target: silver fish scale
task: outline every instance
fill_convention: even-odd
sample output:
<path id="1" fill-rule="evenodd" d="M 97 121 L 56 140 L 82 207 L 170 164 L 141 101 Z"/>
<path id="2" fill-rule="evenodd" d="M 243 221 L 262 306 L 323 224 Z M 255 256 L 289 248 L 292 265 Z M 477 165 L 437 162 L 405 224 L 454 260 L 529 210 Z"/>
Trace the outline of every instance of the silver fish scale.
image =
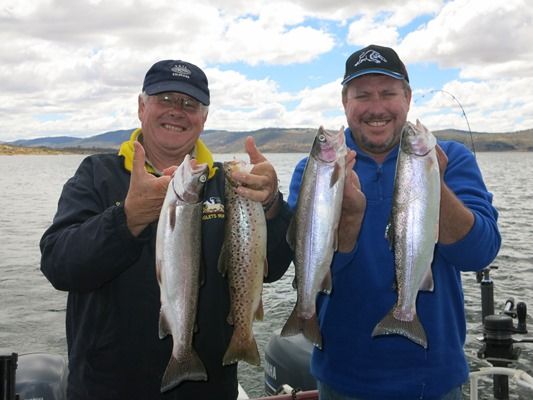
<path id="1" fill-rule="evenodd" d="M 233 336 L 223 361 L 224 366 L 242 360 L 258 366 L 260 359 L 252 328 L 254 318 L 257 312 L 262 316 L 262 305 L 261 298 L 263 281 L 266 271 L 266 249 L 267 233 L 265 216 L 261 203 L 247 199 L 237 194 L 230 179 L 231 170 L 236 164 L 225 164 L 224 168 L 226 172 L 225 235 L 219 262 L 219 270 L 227 276 L 230 295 L 231 308 L 228 320 L 234 327 Z"/>
<path id="2" fill-rule="evenodd" d="M 198 165 L 187 155 L 176 171 L 168 187 L 158 221 L 156 243 L 156 268 L 157 278 L 160 286 L 161 306 L 159 326 L 159 334 L 161 338 L 172 334 L 173 344 L 170 360 L 161 382 L 161 390 L 166 391 L 178 385 L 185 380 L 207 380 L 207 373 L 203 364 L 192 345 L 195 326 L 200 279 L 201 253 L 201 222 L 203 205 L 200 201 L 200 196 L 207 173 L 207 164 Z M 186 197 L 188 201 L 180 200 L 180 197 Z M 181 196 L 186 192 L 188 196 Z"/>
<path id="3" fill-rule="evenodd" d="M 396 281 L 397 285 L 397 300 L 391 311 L 378 323 L 372 332 L 372 336 L 395 334 L 402 335 L 427 349 L 427 339 L 424 329 L 416 311 L 416 303 L 419 290 L 433 290 L 433 282 L 431 271 L 434 249 L 438 238 L 440 203 L 440 174 L 436 152 L 436 139 L 418 120 L 416 126 L 408 122 L 402 133 L 397 163 L 390 223 L 386 231 L 386 236 L 389 240 L 394 251 Z"/>
<path id="4" fill-rule="evenodd" d="M 316 312 L 316 298 L 319 291 L 328 293 L 331 289 L 330 264 L 337 246 L 337 237 L 346 172 L 345 167 L 345 159 L 347 152 L 343 128 L 337 132 L 329 132 L 320 127 L 317 133 L 304 170 L 294 217 L 287 235 L 287 240 L 294 252 L 295 280 L 297 291 L 297 300 L 293 311 L 282 329 L 281 336 L 290 336 L 301 333 L 316 346 L 321 348 L 322 342 Z"/>
<path id="5" fill-rule="evenodd" d="M 440 208 L 440 181 L 435 149 L 425 157 L 411 156 L 403 152 L 399 155 L 397 183 L 395 187 L 395 199 L 392 214 L 392 220 L 394 236 L 394 247 L 398 293 L 398 305 L 402 319 L 412 320 L 414 315 L 417 294 L 423 279 L 427 274 L 431 264 L 438 228 L 438 215 Z"/>

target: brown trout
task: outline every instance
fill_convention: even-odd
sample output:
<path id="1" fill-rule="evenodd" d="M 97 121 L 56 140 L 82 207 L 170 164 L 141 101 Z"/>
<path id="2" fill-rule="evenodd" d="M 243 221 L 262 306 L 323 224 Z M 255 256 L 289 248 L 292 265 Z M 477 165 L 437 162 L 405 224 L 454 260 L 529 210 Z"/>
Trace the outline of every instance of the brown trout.
<path id="1" fill-rule="evenodd" d="M 161 339 L 170 334 L 173 340 L 172 354 L 161 383 L 161 392 L 169 390 L 186 380 L 207 380 L 207 372 L 197 353 L 192 346 L 200 284 L 201 250 L 201 228 L 202 210 L 201 193 L 207 179 L 208 169 L 207 164 L 198 164 L 188 154 L 175 172 L 169 184 L 158 222 L 156 242 L 156 270 L 158 282 L 160 287 L 161 305 L 159 324 L 159 335 Z"/>
<path id="2" fill-rule="evenodd" d="M 260 358 L 252 327 L 254 318 L 262 320 L 263 316 L 262 293 L 263 280 L 268 272 L 266 256 L 267 236 L 266 220 L 261 203 L 247 199 L 239 195 L 235 190 L 237 183 L 231 179 L 231 172 L 236 168 L 245 168 L 245 163 L 241 161 L 230 161 L 224 163 L 225 181 L 225 229 L 224 240 L 218 264 L 219 271 L 228 279 L 231 306 L 228 321 L 234 328 L 231 340 L 223 358 L 223 365 L 228 365 L 241 360 L 254 365 L 260 365 Z"/>
<path id="3" fill-rule="evenodd" d="M 372 336 L 395 334 L 402 335 L 427 349 L 427 340 L 425 331 L 416 313 L 416 301 L 419 290 L 433 291 L 433 280 L 431 269 L 435 245 L 438 239 L 440 202 L 440 174 L 435 147 L 437 142 L 433 134 L 417 120 L 416 126 L 408 121 L 403 128 L 396 169 L 391 217 L 386 232 L 386 237 L 389 241 L 394 252 L 397 290 L 398 298 L 394 307 L 373 330 Z"/>
<path id="4" fill-rule="evenodd" d="M 347 151 L 343 129 L 337 132 L 331 132 L 319 127 L 303 175 L 295 212 L 287 234 L 287 240 L 294 252 L 295 278 L 294 285 L 297 289 L 297 302 L 293 310 L 281 332 L 281 336 L 289 336 L 301 333 L 317 347 L 322 349 L 322 340 L 318 323 L 315 304 L 318 292 L 330 293 L 332 289 L 330 266 L 334 253 L 337 248 L 337 236 L 346 174 L 345 167 L 345 158 Z"/>

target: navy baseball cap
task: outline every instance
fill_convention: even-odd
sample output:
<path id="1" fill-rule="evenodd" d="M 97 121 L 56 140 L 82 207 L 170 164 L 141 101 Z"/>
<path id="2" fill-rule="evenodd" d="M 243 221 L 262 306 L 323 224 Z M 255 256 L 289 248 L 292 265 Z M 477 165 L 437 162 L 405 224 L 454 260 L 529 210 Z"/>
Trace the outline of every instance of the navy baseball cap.
<path id="1" fill-rule="evenodd" d="M 342 85 L 346 84 L 355 78 L 367 74 L 382 74 L 392 77 L 396 79 L 409 81 L 408 73 L 404 64 L 400 59 L 398 55 L 392 48 L 375 45 L 370 45 L 355 52 L 347 59 L 345 73 Z"/>
<path id="2" fill-rule="evenodd" d="M 164 92 L 178 92 L 186 94 L 194 98 L 205 105 L 209 105 L 210 101 L 210 96 L 207 77 L 203 71 L 195 65 L 181 60 L 163 60 L 154 64 L 147 72 L 144 81 L 142 91 L 149 95 L 153 95 Z"/>

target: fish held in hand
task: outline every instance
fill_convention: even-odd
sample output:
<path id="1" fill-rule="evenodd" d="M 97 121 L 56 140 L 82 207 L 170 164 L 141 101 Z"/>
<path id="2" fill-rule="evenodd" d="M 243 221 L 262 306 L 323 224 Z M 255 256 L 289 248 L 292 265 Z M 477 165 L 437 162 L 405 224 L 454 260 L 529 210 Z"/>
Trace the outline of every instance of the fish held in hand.
<path id="1" fill-rule="evenodd" d="M 417 120 L 416 126 L 408 121 L 403 128 L 396 169 L 391 217 L 386 232 L 386 237 L 389 241 L 394 252 L 396 280 L 398 298 L 393 308 L 373 330 L 372 336 L 396 334 L 404 336 L 425 348 L 428 346 L 426 334 L 416 312 L 416 303 L 419 290 L 433 291 L 433 280 L 431 268 L 435 246 L 438 239 L 440 203 L 440 174 L 436 151 L 436 137 Z"/>
<path id="2" fill-rule="evenodd" d="M 263 279 L 268 273 L 266 253 L 267 243 L 267 234 L 266 221 L 262 204 L 239 195 L 235 189 L 239 184 L 232 179 L 231 175 L 234 170 L 252 168 L 244 162 L 235 160 L 223 163 L 226 180 L 225 185 L 225 227 L 224 240 L 218 264 L 219 271 L 227 277 L 229 288 L 231 309 L 228 318 L 228 323 L 233 325 L 233 334 L 223 359 L 223 365 L 233 364 L 241 360 L 253 365 L 260 365 L 260 357 L 253 331 L 253 319 L 263 319 L 262 291 Z"/>
<path id="3" fill-rule="evenodd" d="M 289 336 L 301 333 L 318 348 L 322 348 L 322 341 L 316 311 L 316 297 L 319 292 L 331 293 L 332 287 L 330 265 L 338 243 L 338 231 L 346 172 L 345 159 L 347 152 L 343 127 L 337 132 L 328 131 L 320 127 L 314 140 L 303 174 L 295 212 L 287 234 L 287 240 L 294 253 L 295 277 L 294 285 L 297 290 L 297 299 L 295 307 L 281 331 L 281 336 Z"/>
<path id="4" fill-rule="evenodd" d="M 158 222 L 156 242 L 156 270 L 158 282 L 160 287 L 161 305 L 159 324 L 159 335 L 161 339 L 171 334 L 173 342 L 172 353 L 161 383 L 161 392 L 169 390 L 186 380 L 207 380 L 207 370 L 192 345 L 195 327 L 201 272 L 201 249 L 202 191 L 208 175 L 208 164 L 199 164 L 188 155 L 175 171 L 169 184 Z"/>

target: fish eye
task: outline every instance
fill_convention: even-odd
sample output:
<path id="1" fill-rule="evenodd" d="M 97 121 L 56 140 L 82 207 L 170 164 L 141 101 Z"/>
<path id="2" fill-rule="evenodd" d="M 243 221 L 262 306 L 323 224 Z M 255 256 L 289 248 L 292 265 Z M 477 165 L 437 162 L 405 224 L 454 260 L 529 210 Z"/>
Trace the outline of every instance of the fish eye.
<path id="1" fill-rule="evenodd" d="M 204 174 L 199 177 L 199 181 L 202 183 L 205 183 L 207 179 L 207 176 Z"/>
<path id="2" fill-rule="evenodd" d="M 321 142 L 325 142 L 326 140 L 326 136 L 324 134 L 320 134 L 318 137 L 318 140 Z"/>

